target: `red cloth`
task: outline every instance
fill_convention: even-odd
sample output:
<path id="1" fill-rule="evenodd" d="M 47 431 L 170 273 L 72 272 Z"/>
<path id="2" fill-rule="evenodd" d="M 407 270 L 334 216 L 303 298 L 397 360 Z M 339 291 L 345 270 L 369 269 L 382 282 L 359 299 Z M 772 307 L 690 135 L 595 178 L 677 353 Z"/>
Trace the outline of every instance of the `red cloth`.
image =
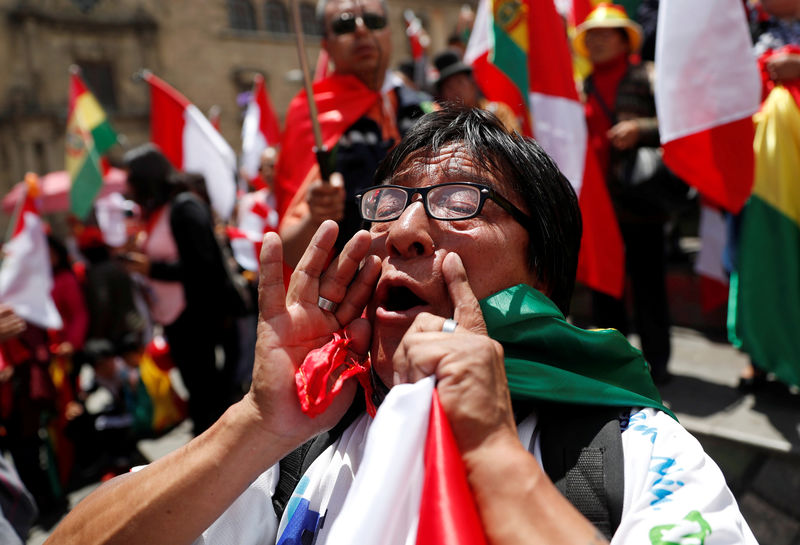
<path id="1" fill-rule="evenodd" d="M 71 271 L 62 270 L 54 272 L 53 281 L 52 297 L 63 323 L 63 330 L 51 331 L 51 340 L 56 344 L 69 341 L 74 350 L 80 350 L 83 346 L 88 332 L 89 320 L 89 315 L 82 290 L 75 274 Z"/>
<path id="2" fill-rule="evenodd" d="M 610 146 L 607 133 L 612 126 L 612 121 L 606 113 L 595 94 L 590 93 L 586 100 L 585 109 L 587 121 L 587 127 L 589 134 L 589 145 L 597 158 L 600 169 L 604 178 L 609 166 Z M 592 79 L 593 86 L 605 105 L 613 112 L 615 107 L 617 90 L 629 66 L 627 56 L 623 55 L 606 63 L 594 65 Z"/>
<path id="3" fill-rule="evenodd" d="M 416 545 L 485 545 L 487 541 L 484 534 L 479 514 L 466 477 L 466 471 L 449 423 L 439 400 L 437 390 L 434 388 L 425 447 L 425 477 L 419 515 L 419 521 Z"/>
<path id="4" fill-rule="evenodd" d="M 368 375 L 370 364 L 367 358 L 361 360 L 352 352 L 347 349 L 353 340 L 343 336 L 343 332 L 335 332 L 332 340 L 320 348 L 310 351 L 295 375 L 298 396 L 303 412 L 312 417 L 322 414 L 340 392 L 346 380 L 354 376 L 358 379 L 365 391 L 368 411 L 373 417 L 376 411 L 371 399 L 371 386 Z"/>
<path id="5" fill-rule="evenodd" d="M 282 218 L 295 193 L 316 161 L 313 151 L 314 138 L 305 91 L 301 91 L 290 103 L 286 118 L 284 133 L 281 140 L 281 153 L 276 168 L 275 191 L 279 216 Z M 323 141 L 329 150 L 334 147 L 346 129 L 367 112 L 378 99 L 380 94 L 367 88 L 356 76 L 334 74 L 312 85 L 318 111 Z"/>

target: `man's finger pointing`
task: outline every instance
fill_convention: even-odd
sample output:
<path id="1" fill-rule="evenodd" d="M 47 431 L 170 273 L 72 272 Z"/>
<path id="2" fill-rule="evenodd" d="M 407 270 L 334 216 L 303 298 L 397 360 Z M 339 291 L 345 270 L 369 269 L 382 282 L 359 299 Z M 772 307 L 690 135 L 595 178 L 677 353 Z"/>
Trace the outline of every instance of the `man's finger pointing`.
<path id="1" fill-rule="evenodd" d="M 466 271 L 459 255 L 451 251 L 443 260 L 442 270 L 454 308 L 454 319 L 463 327 L 480 334 L 487 334 L 485 322 L 477 299 L 469 283 Z"/>

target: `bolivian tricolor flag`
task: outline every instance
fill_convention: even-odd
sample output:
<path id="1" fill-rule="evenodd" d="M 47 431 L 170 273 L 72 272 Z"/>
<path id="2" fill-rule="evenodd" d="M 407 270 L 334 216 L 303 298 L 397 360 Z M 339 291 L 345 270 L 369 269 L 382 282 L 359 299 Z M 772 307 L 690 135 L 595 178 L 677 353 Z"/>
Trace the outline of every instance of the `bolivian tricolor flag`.
<path id="1" fill-rule="evenodd" d="M 83 220 L 91 210 L 94 200 L 100 189 L 103 182 L 100 158 L 117 140 L 117 135 L 111 127 L 105 113 L 96 99 L 88 90 L 81 78 L 79 69 L 74 66 L 70 68 L 71 74 L 66 142 L 66 167 L 71 179 L 70 200 L 70 211 Z"/>
<path id="2" fill-rule="evenodd" d="M 472 66 L 476 81 L 487 99 L 506 103 L 522 121 L 523 132 L 534 137 L 546 152 L 553 157 L 559 168 L 571 183 L 578 197 L 584 226 L 576 279 L 587 286 L 615 297 L 621 297 L 625 279 L 623 242 L 605 184 L 594 154 L 587 144 L 588 138 L 584 109 L 578 96 L 573 75 L 572 61 L 562 20 L 556 10 L 552 0 L 480 0 L 472 33 L 463 59 Z"/>
<path id="3" fill-rule="evenodd" d="M 732 343 L 747 352 L 759 368 L 774 373 L 780 380 L 789 384 L 800 385 L 800 339 L 798 335 L 800 320 L 800 183 L 800 79 L 773 88 L 755 118 L 756 130 L 754 144 L 756 168 L 753 192 L 743 211 L 737 269 L 731 278 L 731 295 L 729 307 L 729 326 Z"/>

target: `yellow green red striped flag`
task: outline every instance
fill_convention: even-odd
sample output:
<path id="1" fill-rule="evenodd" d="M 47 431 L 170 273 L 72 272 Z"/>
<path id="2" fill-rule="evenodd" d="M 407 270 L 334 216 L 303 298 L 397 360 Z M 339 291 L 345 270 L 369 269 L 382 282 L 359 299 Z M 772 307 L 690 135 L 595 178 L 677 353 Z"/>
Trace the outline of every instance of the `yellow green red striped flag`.
<path id="1" fill-rule="evenodd" d="M 103 183 L 100 158 L 117 140 L 117 136 L 110 124 L 104 111 L 94 96 L 87 88 L 81 78 L 78 67 L 71 67 L 71 74 L 66 142 L 66 167 L 71 179 L 70 200 L 70 211 L 83 220 L 92 209 L 93 202 Z"/>
<path id="2" fill-rule="evenodd" d="M 782 382 L 800 386 L 800 338 L 797 334 L 800 321 L 800 185 L 798 181 L 800 166 L 800 79 L 773 88 L 755 117 L 756 129 L 754 144 L 756 164 L 753 192 L 742 213 L 740 237 L 736 268 L 731 278 L 731 294 L 729 306 L 729 333 L 733 343 L 748 353 L 759 368 L 774 373 Z"/>

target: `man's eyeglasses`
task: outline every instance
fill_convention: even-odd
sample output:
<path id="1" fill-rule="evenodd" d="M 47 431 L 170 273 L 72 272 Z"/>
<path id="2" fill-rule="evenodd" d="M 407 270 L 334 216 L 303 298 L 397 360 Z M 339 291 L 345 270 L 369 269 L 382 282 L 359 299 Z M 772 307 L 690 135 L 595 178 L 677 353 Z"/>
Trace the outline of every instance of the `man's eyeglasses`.
<path id="1" fill-rule="evenodd" d="M 362 219 L 368 222 L 386 222 L 396 220 L 410 204 L 415 194 L 420 194 L 426 214 L 431 218 L 444 221 L 464 220 L 477 216 L 481 211 L 487 199 L 491 199 L 507 212 L 518 222 L 527 228 L 532 223 L 532 218 L 523 212 L 489 186 L 468 182 L 450 182 L 426 187 L 410 187 L 391 185 L 384 185 L 367 188 L 362 194 L 356 195 L 356 199 Z"/>
<path id="2" fill-rule="evenodd" d="M 358 15 L 348 12 L 344 12 L 330 22 L 330 27 L 332 32 L 337 35 L 343 35 L 355 32 L 358 23 L 363 24 L 368 30 L 380 30 L 386 27 L 387 23 L 387 19 L 384 15 L 368 12 Z"/>

